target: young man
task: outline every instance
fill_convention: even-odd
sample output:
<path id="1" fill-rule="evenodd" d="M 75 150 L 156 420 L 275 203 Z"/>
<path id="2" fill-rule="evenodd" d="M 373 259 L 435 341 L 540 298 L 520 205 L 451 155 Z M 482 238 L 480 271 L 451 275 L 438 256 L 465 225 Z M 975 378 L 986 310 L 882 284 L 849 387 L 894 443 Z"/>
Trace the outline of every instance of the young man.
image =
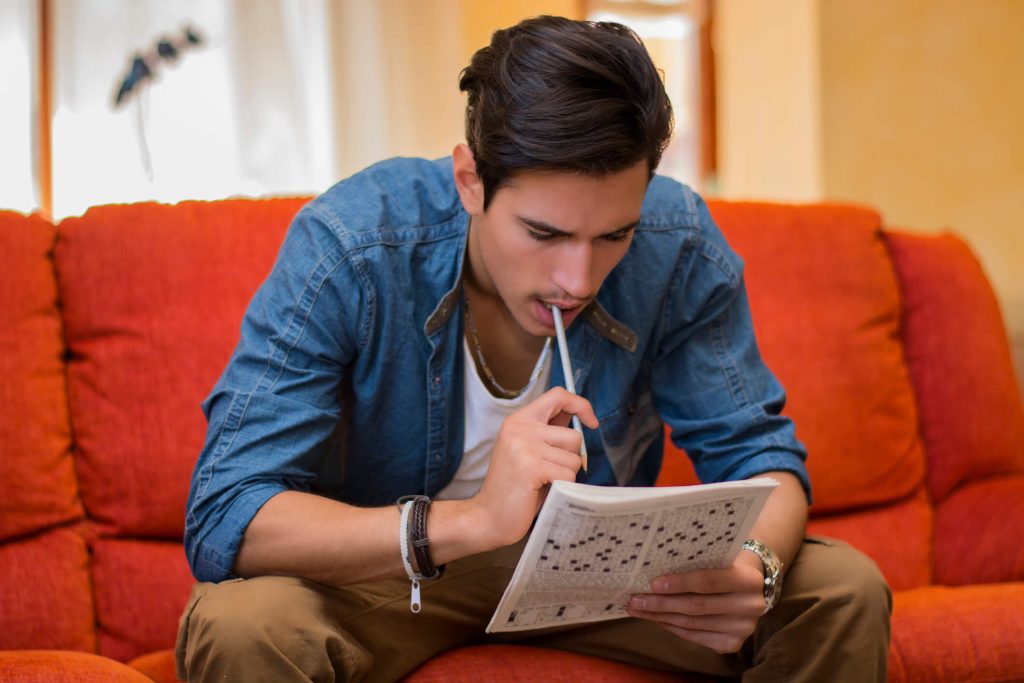
<path id="1" fill-rule="evenodd" d="M 460 86 L 468 94 L 467 139 L 444 161 L 391 160 L 344 181 L 304 208 L 294 221 L 273 270 L 248 309 L 235 355 L 205 404 L 209 434 L 194 474 L 187 515 L 186 548 L 198 583 L 182 619 L 178 644 L 179 675 L 190 680 L 395 680 L 444 649 L 475 642 L 518 642 L 577 651 L 648 666 L 765 680 L 885 680 L 890 595 L 874 564 L 841 543 L 803 541 L 809 488 L 802 449 L 789 420 L 779 415 L 785 394 L 758 356 L 742 280 L 742 269 L 697 194 L 653 173 L 671 132 L 671 109 L 658 74 L 638 38 L 625 27 L 542 17 L 497 33 L 463 73 Z M 750 546 L 730 568 L 663 577 L 630 603 L 630 618 L 572 628 L 486 636 L 483 630 L 505 587 L 550 482 L 575 479 L 601 485 L 653 485 L 660 466 L 663 420 L 706 482 L 770 475 L 779 481 L 753 531 Z M 564 315 L 579 397 L 563 390 L 562 366 L 550 349 L 554 306 Z M 430 497 L 415 503 L 421 543 L 409 548 L 395 501 L 410 494 Z M 442 577 L 422 583 L 422 612 L 411 613 L 405 563 L 425 575 L 446 564 Z M 589 469 L 581 471 L 579 434 L 567 425 L 574 414 L 585 424 Z"/>

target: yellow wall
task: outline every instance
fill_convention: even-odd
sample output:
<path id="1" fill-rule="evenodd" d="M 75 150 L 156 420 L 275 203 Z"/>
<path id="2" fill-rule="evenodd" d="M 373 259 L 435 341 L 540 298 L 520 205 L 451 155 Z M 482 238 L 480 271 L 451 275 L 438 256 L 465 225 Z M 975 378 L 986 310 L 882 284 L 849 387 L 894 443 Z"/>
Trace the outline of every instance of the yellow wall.
<path id="1" fill-rule="evenodd" d="M 999 296 L 1017 355 L 1018 378 L 1024 378 L 1024 3 L 1017 0 L 890 0 L 880 3 L 821 0 L 821 27 L 824 127 L 824 187 L 827 198 L 859 200 L 881 208 L 888 224 L 931 231 L 949 228 L 964 237 L 978 254 Z"/>
<path id="2" fill-rule="evenodd" d="M 584 0 L 463 0 L 463 51 L 466 64 L 476 50 L 488 44 L 494 30 L 514 25 L 523 19 L 544 14 L 564 16 L 579 19 L 583 18 Z"/>
<path id="3" fill-rule="evenodd" d="M 340 0 L 330 3 L 333 55 L 336 129 L 335 154 L 342 178 L 382 159 L 397 155 L 433 158 L 449 155 L 454 145 L 464 140 L 464 97 L 458 89 L 458 76 L 476 50 L 489 43 L 492 32 L 538 14 L 558 14 L 578 18 L 583 7 L 582 0 Z"/>
<path id="4" fill-rule="evenodd" d="M 727 197 L 766 197 L 784 200 L 825 199 L 864 203 L 879 208 L 887 225 L 926 231 L 950 229 L 966 239 L 978 255 L 1000 300 L 1015 353 L 1019 384 L 1024 391 L 1024 3 L 1019 0 L 888 0 L 884 2 L 851 2 L 847 0 L 722 0 L 717 5 L 716 49 L 718 59 L 720 194 Z"/>
<path id="5" fill-rule="evenodd" d="M 713 31 L 716 66 L 718 145 L 718 194 L 725 197 L 770 199 L 786 201 L 811 201 L 819 199 L 822 194 L 820 88 L 818 42 L 818 0 L 726 0 L 717 3 Z"/>

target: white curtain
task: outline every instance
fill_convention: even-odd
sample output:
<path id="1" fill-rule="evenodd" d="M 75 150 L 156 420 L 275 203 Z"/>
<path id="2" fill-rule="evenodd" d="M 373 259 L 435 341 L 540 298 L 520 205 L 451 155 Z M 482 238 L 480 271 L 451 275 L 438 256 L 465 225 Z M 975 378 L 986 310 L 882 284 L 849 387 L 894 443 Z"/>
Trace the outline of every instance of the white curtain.
<path id="1" fill-rule="evenodd" d="M 33 185 L 33 78 L 37 65 L 35 60 L 37 27 L 36 0 L 4 0 L 0 5 L 0 208 L 29 212 L 35 208 L 38 202 Z"/>
<path id="2" fill-rule="evenodd" d="M 327 0 L 180 0 L 170 3 L 159 0 L 56 0 L 53 11 L 55 84 L 53 137 L 54 214 L 58 217 L 80 213 L 92 204 L 146 200 L 210 199 L 239 194 L 252 195 L 314 193 L 324 190 L 335 178 L 328 14 Z M 162 36 L 179 37 L 186 26 L 192 26 L 205 40 L 199 47 L 184 50 L 177 60 L 157 60 L 153 78 L 130 96 L 126 106 L 115 109 L 112 101 L 135 53 L 150 51 Z"/>

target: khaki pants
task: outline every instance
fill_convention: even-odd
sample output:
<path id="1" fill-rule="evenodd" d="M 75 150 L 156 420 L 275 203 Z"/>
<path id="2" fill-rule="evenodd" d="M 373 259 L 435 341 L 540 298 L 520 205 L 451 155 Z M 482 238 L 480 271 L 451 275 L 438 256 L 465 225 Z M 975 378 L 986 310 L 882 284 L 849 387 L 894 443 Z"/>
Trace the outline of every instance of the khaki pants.
<path id="1" fill-rule="evenodd" d="M 776 607 L 761 619 L 756 630 L 738 654 L 722 655 L 674 636 L 651 622 L 630 618 L 564 628 L 488 635 L 483 632 L 515 568 L 523 544 L 451 562 L 442 580 L 422 583 L 422 612 L 413 615 L 409 608 L 409 580 L 397 579 L 334 588 L 298 578 L 273 576 L 196 585 L 181 620 L 176 650 L 178 677 L 192 681 L 394 681 L 435 655 L 458 646 L 481 643 L 517 643 L 572 651 L 663 670 L 689 671 L 753 681 L 807 681 L 852 682 L 885 681 L 890 632 L 891 594 L 876 566 L 861 553 L 838 541 L 809 538 L 785 575 L 783 595 Z"/>

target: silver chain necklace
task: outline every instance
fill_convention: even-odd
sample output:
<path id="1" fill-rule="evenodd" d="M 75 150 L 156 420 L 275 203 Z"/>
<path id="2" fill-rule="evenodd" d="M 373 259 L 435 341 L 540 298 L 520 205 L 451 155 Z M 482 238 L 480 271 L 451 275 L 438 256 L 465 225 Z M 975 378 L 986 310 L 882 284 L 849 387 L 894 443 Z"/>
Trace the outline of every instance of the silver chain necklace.
<path id="1" fill-rule="evenodd" d="M 475 355 L 483 372 L 484 378 L 491 389 L 499 398 L 508 399 L 514 399 L 518 397 L 530 386 L 534 383 L 543 369 L 545 358 L 551 343 L 551 337 L 547 338 L 533 373 L 527 385 L 517 390 L 510 390 L 502 386 L 495 377 L 487 364 L 478 338 L 477 329 L 471 311 L 464 283 L 462 289 L 462 295 L 470 337 Z"/>

